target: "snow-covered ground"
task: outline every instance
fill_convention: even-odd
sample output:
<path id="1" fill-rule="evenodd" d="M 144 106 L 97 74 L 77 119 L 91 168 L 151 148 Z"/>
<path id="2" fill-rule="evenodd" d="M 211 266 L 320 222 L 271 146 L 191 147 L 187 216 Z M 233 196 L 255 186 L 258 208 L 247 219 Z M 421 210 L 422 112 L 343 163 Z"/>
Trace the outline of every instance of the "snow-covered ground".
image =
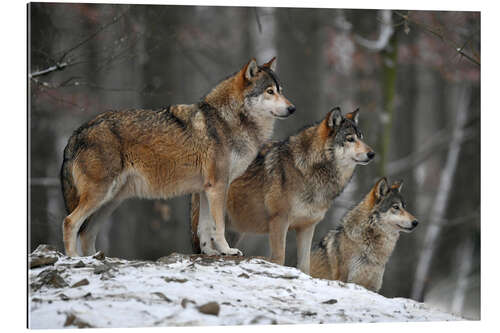
<path id="1" fill-rule="evenodd" d="M 276 265 L 259 258 L 220 258 L 174 254 L 155 261 L 131 261 L 101 256 L 77 258 L 69 258 L 47 247 L 42 246 L 30 255 L 30 305 L 29 322 L 31 328 L 98 327 L 130 327 L 153 326 L 278 324 L 352 322 L 409 321 L 439 321 L 462 320 L 462 318 L 431 308 L 425 304 L 402 298 L 389 299 L 353 284 L 314 279 L 294 268 Z"/>

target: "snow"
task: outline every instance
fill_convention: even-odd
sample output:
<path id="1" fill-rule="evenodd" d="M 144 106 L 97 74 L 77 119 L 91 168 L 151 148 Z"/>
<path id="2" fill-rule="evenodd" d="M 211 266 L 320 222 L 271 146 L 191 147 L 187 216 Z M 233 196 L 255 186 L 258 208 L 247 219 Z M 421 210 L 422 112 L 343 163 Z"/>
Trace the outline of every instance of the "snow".
<path id="1" fill-rule="evenodd" d="M 356 285 L 312 278 L 294 268 L 276 265 L 259 258 L 224 258 L 173 254 L 155 261 L 129 261 L 110 257 L 100 258 L 88 257 L 70 258 L 50 249 L 41 249 L 30 255 L 30 260 L 42 257 L 57 257 L 56 263 L 29 269 L 30 299 L 29 323 L 32 328 L 184 326 L 191 325 L 305 324 L 311 323 L 412 321 L 454 321 L 462 318 L 432 308 L 425 304 L 402 298 L 389 299 Z M 201 313 L 198 307 L 210 302 L 217 302 L 220 308 L 218 315 Z M 89 284 L 76 287 L 71 286 L 86 278 Z"/>

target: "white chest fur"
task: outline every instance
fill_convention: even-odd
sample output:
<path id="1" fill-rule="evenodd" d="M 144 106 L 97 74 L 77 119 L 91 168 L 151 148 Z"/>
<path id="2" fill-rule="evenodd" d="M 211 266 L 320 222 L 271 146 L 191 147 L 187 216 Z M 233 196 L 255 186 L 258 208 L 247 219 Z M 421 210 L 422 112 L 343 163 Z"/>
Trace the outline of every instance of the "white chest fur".
<path id="1" fill-rule="evenodd" d="M 290 206 L 291 210 L 290 214 L 291 218 L 291 226 L 296 226 L 301 225 L 305 223 L 309 223 L 321 221 L 324 217 L 327 210 L 322 208 L 318 207 L 318 205 L 313 203 L 306 203 L 296 197 L 293 201 L 293 205 Z"/>
<path id="2" fill-rule="evenodd" d="M 243 174 L 255 157 L 257 152 L 256 149 L 251 149 L 245 154 L 239 154 L 233 150 L 230 155 L 230 162 L 229 181 L 231 182 Z"/>

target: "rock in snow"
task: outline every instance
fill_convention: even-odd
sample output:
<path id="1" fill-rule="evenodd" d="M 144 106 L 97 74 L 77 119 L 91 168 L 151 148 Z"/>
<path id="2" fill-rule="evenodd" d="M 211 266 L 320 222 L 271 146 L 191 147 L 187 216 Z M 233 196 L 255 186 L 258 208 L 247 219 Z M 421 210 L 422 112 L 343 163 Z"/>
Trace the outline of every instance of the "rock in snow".
<path id="1" fill-rule="evenodd" d="M 155 261 L 131 261 L 103 256 L 70 258 L 50 248 L 42 247 L 30 254 L 30 261 L 35 257 L 45 263 L 29 269 L 30 299 L 29 323 L 31 328 L 141 327 L 152 326 L 282 324 L 355 322 L 408 321 L 454 321 L 462 318 L 431 308 L 425 304 L 402 298 L 389 299 L 356 285 L 312 278 L 294 268 L 276 265 L 259 258 L 214 257 L 174 254 Z M 43 257 L 58 259 L 43 261 Z"/>

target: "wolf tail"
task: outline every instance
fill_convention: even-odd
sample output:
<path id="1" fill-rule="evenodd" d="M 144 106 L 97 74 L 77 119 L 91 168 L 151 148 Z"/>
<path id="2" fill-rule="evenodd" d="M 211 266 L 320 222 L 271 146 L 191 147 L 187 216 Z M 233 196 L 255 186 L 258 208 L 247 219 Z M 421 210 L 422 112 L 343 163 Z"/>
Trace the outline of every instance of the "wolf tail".
<path id="1" fill-rule="evenodd" d="M 60 175 L 60 180 L 62 188 L 62 192 L 65 206 L 67 214 L 69 214 L 75 209 L 78 204 L 79 199 L 76 187 L 74 183 L 72 171 L 72 167 L 74 162 L 74 158 L 76 154 L 76 139 L 73 135 L 69 141 L 64 151 L 63 163 L 61 168 Z"/>
<path id="2" fill-rule="evenodd" d="M 192 250 L 194 254 L 200 254 L 201 252 L 200 241 L 198 235 L 199 212 L 200 210 L 200 193 L 195 193 L 191 195 L 190 206 L 190 214 L 191 236 L 191 240 Z"/>

